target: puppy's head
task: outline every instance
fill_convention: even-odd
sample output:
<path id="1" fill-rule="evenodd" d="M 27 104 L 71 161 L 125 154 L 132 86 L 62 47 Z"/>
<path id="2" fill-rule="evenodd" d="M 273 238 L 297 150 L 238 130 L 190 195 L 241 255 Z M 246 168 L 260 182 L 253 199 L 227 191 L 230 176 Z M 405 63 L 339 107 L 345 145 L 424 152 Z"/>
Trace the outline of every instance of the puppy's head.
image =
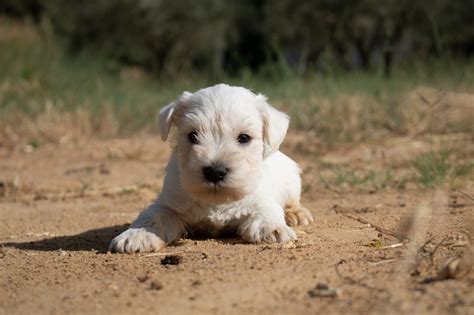
<path id="1" fill-rule="evenodd" d="M 160 128 L 162 140 L 166 141 L 173 124 L 177 127 L 175 138 L 179 169 L 180 182 L 185 190 L 195 198 L 210 203 L 217 204 L 239 200 L 255 190 L 261 177 L 263 160 L 270 154 L 278 149 L 286 134 L 289 122 L 288 116 L 269 105 L 263 95 L 257 95 L 242 87 L 234 87 L 223 84 L 210 87 L 200 90 L 195 93 L 184 92 L 179 99 L 163 108 L 160 112 Z"/>

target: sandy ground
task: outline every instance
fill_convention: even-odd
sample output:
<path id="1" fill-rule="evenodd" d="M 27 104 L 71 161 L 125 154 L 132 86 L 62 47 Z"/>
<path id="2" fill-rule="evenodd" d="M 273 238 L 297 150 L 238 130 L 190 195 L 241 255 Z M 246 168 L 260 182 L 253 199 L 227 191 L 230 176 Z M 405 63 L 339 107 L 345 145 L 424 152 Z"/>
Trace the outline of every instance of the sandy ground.
<path id="1" fill-rule="evenodd" d="M 180 240 L 157 255 L 107 253 L 107 247 L 111 239 L 125 228 L 159 192 L 169 149 L 156 138 L 150 136 L 110 140 L 92 140 L 74 144 L 43 145 L 35 150 L 30 147 L 0 150 L 0 244 L 0 314 L 254 314 L 325 314 L 330 313 L 474 314 L 474 272 L 469 270 L 468 247 L 474 208 L 473 201 L 457 191 L 422 190 L 412 184 L 403 189 L 361 189 L 357 187 L 325 187 L 318 183 L 318 168 L 311 157 L 317 145 L 306 135 L 291 134 L 283 149 L 301 163 L 304 173 L 303 203 L 313 212 L 316 221 L 310 226 L 296 229 L 299 240 L 288 244 L 247 244 L 236 238 Z M 373 168 L 403 164 L 397 146 L 405 148 L 408 153 L 424 146 L 413 140 L 395 139 L 382 144 L 360 146 L 335 150 L 326 148 L 322 158 L 343 163 L 359 163 Z M 460 255 L 464 257 L 444 275 L 438 272 L 447 261 Z M 176 266 L 161 263 L 167 253 L 183 257 Z M 391 236 L 405 224 L 408 238 L 417 240 L 400 244 L 402 236 Z M 408 218 L 414 213 L 419 215 L 414 228 L 407 227 Z M 462 190 L 472 196 L 472 186 L 467 185 Z"/>

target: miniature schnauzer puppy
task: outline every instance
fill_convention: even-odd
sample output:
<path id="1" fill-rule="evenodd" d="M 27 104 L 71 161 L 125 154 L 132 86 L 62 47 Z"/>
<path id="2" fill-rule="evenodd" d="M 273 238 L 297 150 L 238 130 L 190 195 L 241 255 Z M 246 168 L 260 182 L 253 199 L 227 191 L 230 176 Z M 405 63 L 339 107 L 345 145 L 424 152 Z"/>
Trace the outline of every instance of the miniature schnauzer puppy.
<path id="1" fill-rule="evenodd" d="M 232 229 L 245 240 L 252 243 L 267 242 L 287 242 L 297 238 L 290 226 L 310 224 L 313 220 L 311 213 L 300 204 L 301 183 L 299 167 L 293 160 L 278 150 L 285 136 L 289 123 L 289 117 L 268 104 L 265 96 L 256 94 L 245 88 L 219 84 L 193 93 L 185 92 L 176 101 L 161 109 L 159 117 L 161 137 L 164 142 L 170 137 L 173 149 L 166 171 L 162 192 L 154 203 L 141 213 L 128 229 L 113 239 L 109 250 L 117 252 L 145 252 L 161 250 L 167 244 L 196 231 L 205 230 L 212 234 L 224 230 Z"/>

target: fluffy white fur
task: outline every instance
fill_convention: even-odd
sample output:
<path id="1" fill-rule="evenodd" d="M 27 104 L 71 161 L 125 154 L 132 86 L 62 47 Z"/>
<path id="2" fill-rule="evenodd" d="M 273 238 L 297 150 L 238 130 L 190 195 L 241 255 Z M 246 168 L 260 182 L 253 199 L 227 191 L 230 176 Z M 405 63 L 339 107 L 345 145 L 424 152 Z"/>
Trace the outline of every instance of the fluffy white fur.
<path id="1" fill-rule="evenodd" d="M 167 244 L 192 232 L 202 230 L 213 234 L 224 229 L 234 229 L 244 240 L 254 243 L 263 242 L 285 242 L 296 239 L 295 233 L 288 225 L 308 224 L 314 221 L 309 211 L 300 205 L 301 178 L 299 168 L 295 162 L 278 150 L 286 134 L 289 122 L 288 116 L 269 105 L 263 95 L 257 95 L 244 88 L 219 84 L 193 93 L 184 92 L 179 99 L 160 110 L 160 129 L 163 142 L 168 139 L 173 126 L 177 127 L 172 137 L 173 152 L 167 166 L 163 189 L 158 199 L 137 218 L 126 231 L 113 239 L 109 249 L 118 252 L 142 252 L 159 250 Z M 205 180 L 203 168 L 218 163 L 229 171 L 222 181 L 214 183 Z M 252 139 L 247 143 L 239 143 L 238 136 L 245 133 Z M 198 143 L 194 144 L 189 139 L 190 132 L 196 132 Z"/>

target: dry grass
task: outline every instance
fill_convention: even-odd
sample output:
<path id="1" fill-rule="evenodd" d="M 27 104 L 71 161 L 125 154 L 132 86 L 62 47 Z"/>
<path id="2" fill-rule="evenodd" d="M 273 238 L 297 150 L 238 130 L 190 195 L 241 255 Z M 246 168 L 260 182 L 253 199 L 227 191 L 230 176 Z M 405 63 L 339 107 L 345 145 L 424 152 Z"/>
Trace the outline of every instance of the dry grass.
<path id="1" fill-rule="evenodd" d="M 474 131 L 474 94 L 464 93 L 447 92 L 439 89 L 422 87 L 416 87 L 388 100 L 382 100 L 370 95 L 343 95 L 330 99 L 311 97 L 303 103 L 289 108 L 296 126 L 305 129 L 313 130 L 316 134 L 325 136 L 328 140 L 341 141 L 358 141 L 385 137 L 391 134 L 406 135 L 411 136 L 434 133 L 436 134 L 445 133 Z"/>
<path id="2" fill-rule="evenodd" d="M 401 109 L 401 115 L 406 125 L 407 131 L 410 135 L 414 135 L 427 132 L 442 133 L 451 130 L 473 130 L 474 112 L 474 94 L 462 93 L 458 93 L 425 87 L 420 87 L 415 89 L 408 95 L 406 100 Z"/>
<path id="3" fill-rule="evenodd" d="M 411 136 L 427 134 L 442 134 L 454 132 L 467 132 L 474 131 L 474 95 L 463 93 L 445 93 L 434 89 L 416 88 L 403 97 L 406 101 L 399 107 L 400 111 L 393 115 L 385 110 L 384 105 L 367 96 L 343 96 L 332 101 L 325 99 L 310 98 L 303 105 L 289 110 L 293 120 L 293 128 L 313 131 L 320 138 L 327 143 L 379 139 L 392 135 L 406 135 Z M 87 106 L 68 109 L 58 101 L 46 100 L 42 110 L 34 115 L 29 115 L 19 110 L 5 112 L 0 119 L 1 124 L 0 131 L 2 145 L 9 146 L 27 141 L 44 142 L 61 142 L 94 136 L 108 137 L 120 134 L 123 122 L 114 111 L 114 105 L 105 103 L 99 110 L 90 110 Z M 149 118 L 147 123 L 141 126 L 140 130 L 153 130 L 155 121 Z M 432 95 L 441 95 L 435 102 L 427 101 Z"/>
<path id="4" fill-rule="evenodd" d="M 160 107 L 171 101 L 183 90 L 192 90 L 216 83 L 209 79 L 161 81 L 151 78 L 142 69 L 121 67 L 90 56 L 71 56 L 64 53 L 56 42 L 48 24 L 44 22 L 38 30 L 27 23 L 21 23 L 0 19 L 0 45 L 7 48 L 0 51 L 0 133 L 2 137 L 0 145 L 12 145 L 23 140 L 39 143 L 62 141 L 95 135 L 112 136 L 148 129 L 154 124 L 154 118 Z M 389 80 L 375 73 L 316 74 L 305 78 L 289 76 L 269 78 L 251 76 L 220 79 L 233 84 L 245 86 L 268 95 L 272 103 L 292 114 L 292 129 L 310 130 L 326 143 L 382 139 L 388 135 L 417 135 L 431 133 L 472 132 L 474 116 L 474 70 L 474 62 L 458 64 L 444 61 L 433 65 L 428 64 L 398 69 Z"/>
<path id="5" fill-rule="evenodd" d="M 0 119 L 0 139 L 1 137 L 0 146 L 11 148 L 28 145 L 35 147 L 35 146 L 46 143 L 58 143 L 63 144 L 69 142 L 79 142 L 93 137 L 110 136 L 116 136 L 118 131 L 118 122 L 114 117 L 110 110 L 106 110 L 98 116 L 93 116 L 90 111 L 82 109 L 77 109 L 73 111 L 58 111 L 51 104 L 46 104 L 45 110 L 34 117 L 31 117 L 20 112 L 14 112 L 6 114 Z"/>

